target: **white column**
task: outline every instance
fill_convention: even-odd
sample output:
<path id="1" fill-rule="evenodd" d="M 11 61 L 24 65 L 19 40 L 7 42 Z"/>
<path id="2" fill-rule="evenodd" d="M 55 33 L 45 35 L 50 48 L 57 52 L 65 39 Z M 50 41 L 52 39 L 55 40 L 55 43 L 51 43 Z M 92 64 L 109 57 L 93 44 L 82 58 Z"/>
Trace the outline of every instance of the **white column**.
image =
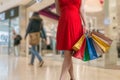
<path id="1" fill-rule="evenodd" d="M 113 41 L 113 42 L 109 51 L 109 53 L 104 56 L 105 63 L 104 61 L 105 65 L 105 66 L 114 65 L 118 64 L 117 63 L 117 58 L 118 60 L 117 53 L 116 43 L 117 33 L 117 25 L 118 27 L 117 23 L 118 25 L 117 20 L 117 12 L 116 7 L 117 9 L 116 0 L 104 0 L 108 2 L 108 8 L 109 6 L 108 12 L 108 16 L 110 20 L 110 24 L 107 28 L 106 26 L 106 33 Z"/>
<path id="2" fill-rule="evenodd" d="M 19 11 L 19 16 L 20 30 L 20 34 L 22 37 L 22 39 L 20 47 L 20 55 L 22 56 L 26 56 L 26 41 L 24 39 L 25 34 L 26 30 L 26 8 L 25 7 L 21 5 Z"/>

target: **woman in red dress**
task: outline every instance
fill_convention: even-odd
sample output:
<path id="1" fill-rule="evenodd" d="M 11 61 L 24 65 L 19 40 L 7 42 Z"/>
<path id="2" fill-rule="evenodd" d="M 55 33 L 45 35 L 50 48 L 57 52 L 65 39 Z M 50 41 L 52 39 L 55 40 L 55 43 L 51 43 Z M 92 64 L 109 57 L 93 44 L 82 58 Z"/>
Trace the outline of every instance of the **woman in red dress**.
<path id="1" fill-rule="evenodd" d="M 60 16 L 59 21 L 57 32 L 57 49 L 60 50 L 64 50 L 64 60 L 61 73 L 60 80 L 67 80 L 65 79 L 65 75 L 68 71 L 69 72 L 71 80 L 75 80 L 74 74 L 73 71 L 72 54 L 73 52 L 72 48 L 73 46 L 78 40 L 82 35 L 83 34 L 83 30 L 81 17 L 81 15 L 84 23 L 84 19 L 83 12 L 84 12 L 82 7 L 84 3 L 85 0 L 55 0 L 56 5 L 56 9 L 59 16 Z"/>

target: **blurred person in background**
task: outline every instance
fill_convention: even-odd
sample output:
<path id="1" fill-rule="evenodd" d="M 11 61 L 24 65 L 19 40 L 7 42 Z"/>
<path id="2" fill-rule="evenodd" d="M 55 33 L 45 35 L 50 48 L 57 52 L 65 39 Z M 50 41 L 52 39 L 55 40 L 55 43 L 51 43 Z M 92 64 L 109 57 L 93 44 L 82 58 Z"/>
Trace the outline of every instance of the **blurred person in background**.
<path id="1" fill-rule="evenodd" d="M 32 32 L 33 34 L 37 32 L 40 34 L 41 29 L 42 31 L 43 29 L 43 21 L 39 15 L 39 13 L 38 12 L 34 12 L 31 18 L 30 19 L 29 24 L 26 31 L 25 40 L 27 36 L 29 33 L 29 37 Z M 34 60 L 36 56 L 37 57 L 39 61 L 39 65 L 41 68 L 44 62 L 41 55 L 39 55 L 39 50 L 38 47 L 39 49 L 39 43 L 35 45 L 30 45 L 32 46 L 30 50 L 32 54 L 31 57 L 30 65 L 33 65 L 34 64 Z M 40 37 L 40 35 L 36 38 L 39 39 Z M 29 39 L 31 39 L 30 37 Z M 38 49 L 37 51 L 36 49 L 37 49 Z M 44 34 L 45 34 L 45 33 L 44 32 Z M 33 37 L 34 37 L 34 36 L 33 35 Z"/>
<path id="2" fill-rule="evenodd" d="M 47 39 L 46 32 L 44 26 L 43 21 L 42 21 L 40 29 L 40 34 L 41 40 L 40 45 L 42 41 L 46 44 Z M 40 47 L 39 43 L 37 46 L 38 53 L 39 51 L 40 53 L 40 48 L 43 48 L 41 47 L 43 46 Z"/>
<path id="3" fill-rule="evenodd" d="M 19 50 L 19 46 L 22 39 L 21 35 L 17 34 L 15 30 L 11 31 L 13 32 L 13 37 L 12 35 L 14 42 L 14 48 L 15 52 L 14 50 L 16 56 L 19 56 L 20 55 Z"/>

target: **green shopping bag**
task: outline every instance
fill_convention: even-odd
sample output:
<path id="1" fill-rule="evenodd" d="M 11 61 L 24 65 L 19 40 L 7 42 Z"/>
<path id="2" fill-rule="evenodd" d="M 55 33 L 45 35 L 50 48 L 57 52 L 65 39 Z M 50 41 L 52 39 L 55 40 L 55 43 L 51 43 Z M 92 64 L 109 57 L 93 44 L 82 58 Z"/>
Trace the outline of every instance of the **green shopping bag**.
<path id="1" fill-rule="evenodd" d="M 86 40 L 86 45 L 84 54 L 83 61 L 89 61 L 90 59 L 88 47 L 87 42 Z"/>

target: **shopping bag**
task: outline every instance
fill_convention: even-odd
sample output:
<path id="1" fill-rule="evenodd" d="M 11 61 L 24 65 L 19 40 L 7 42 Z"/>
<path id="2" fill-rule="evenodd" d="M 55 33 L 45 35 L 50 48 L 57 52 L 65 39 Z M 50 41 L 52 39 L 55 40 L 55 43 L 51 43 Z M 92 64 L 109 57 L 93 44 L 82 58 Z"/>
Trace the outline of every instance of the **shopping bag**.
<path id="1" fill-rule="evenodd" d="M 110 45 L 109 45 L 103 41 L 98 37 L 97 36 L 92 34 L 92 38 L 99 46 L 105 53 L 108 52 L 108 51 L 110 47 Z"/>
<path id="2" fill-rule="evenodd" d="M 101 56 L 104 52 L 94 40 L 92 40 L 93 44 L 98 55 L 99 56 Z"/>
<path id="3" fill-rule="evenodd" d="M 89 54 L 90 58 L 90 60 L 97 59 L 98 57 L 97 53 L 93 44 L 92 40 L 93 39 L 87 36 L 86 39 L 88 47 Z"/>
<path id="4" fill-rule="evenodd" d="M 92 31 L 91 33 L 93 37 L 94 35 L 100 39 L 108 45 L 110 46 L 112 44 L 112 40 L 104 35 L 105 34 L 99 33 L 101 32 Z"/>
<path id="5" fill-rule="evenodd" d="M 83 61 L 89 61 L 90 59 L 88 48 L 87 41 L 86 42 L 85 50 L 84 54 Z"/>
<path id="6" fill-rule="evenodd" d="M 81 59 L 82 60 L 84 55 L 86 43 L 86 39 L 85 38 L 79 50 L 77 51 L 75 51 L 74 55 L 73 53 L 73 57 L 78 58 L 76 59 Z"/>
<path id="7" fill-rule="evenodd" d="M 85 35 L 84 33 L 81 37 L 75 44 L 72 48 L 75 52 L 76 51 L 80 50 L 81 47 L 85 39 Z"/>

